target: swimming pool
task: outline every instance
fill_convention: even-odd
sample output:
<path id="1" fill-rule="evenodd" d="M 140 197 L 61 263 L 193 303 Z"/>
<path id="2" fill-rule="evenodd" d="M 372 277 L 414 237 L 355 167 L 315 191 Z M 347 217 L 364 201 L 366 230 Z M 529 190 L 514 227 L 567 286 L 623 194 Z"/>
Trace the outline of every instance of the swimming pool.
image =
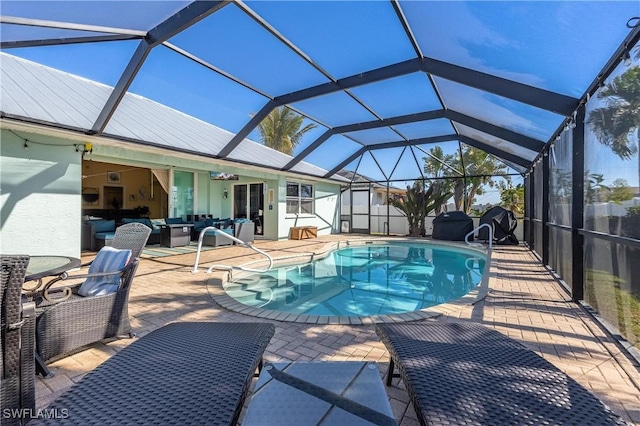
<path id="1" fill-rule="evenodd" d="M 465 296 L 482 281 L 487 257 L 480 252 L 451 246 L 421 243 L 387 242 L 351 246 L 330 252 L 325 258 L 301 264 L 276 267 L 268 272 L 241 276 L 224 286 L 226 293 L 235 300 L 245 305 L 266 310 L 316 316 L 366 316 L 396 314 L 416 311 L 435 306 Z"/>

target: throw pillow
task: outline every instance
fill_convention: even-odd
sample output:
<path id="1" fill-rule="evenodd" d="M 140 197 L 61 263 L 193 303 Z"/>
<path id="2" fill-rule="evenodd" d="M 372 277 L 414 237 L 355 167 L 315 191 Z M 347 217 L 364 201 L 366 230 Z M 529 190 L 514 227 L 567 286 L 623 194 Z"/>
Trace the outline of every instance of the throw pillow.
<path id="1" fill-rule="evenodd" d="M 159 218 L 161 219 L 152 219 L 150 220 L 153 229 L 160 229 L 161 225 L 165 225 L 167 224 L 164 218 Z"/>
<path id="2" fill-rule="evenodd" d="M 89 268 L 89 274 L 112 272 L 116 272 L 124 268 L 127 264 L 131 256 L 131 250 L 128 249 L 124 250 L 116 249 L 109 246 L 104 246 L 97 254 Z M 120 285 L 120 275 L 117 274 L 102 276 L 88 277 L 84 283 L 79 288 L 78 293 L 82 296 L 93 296 L 104 295 L 116 292 Z"/>

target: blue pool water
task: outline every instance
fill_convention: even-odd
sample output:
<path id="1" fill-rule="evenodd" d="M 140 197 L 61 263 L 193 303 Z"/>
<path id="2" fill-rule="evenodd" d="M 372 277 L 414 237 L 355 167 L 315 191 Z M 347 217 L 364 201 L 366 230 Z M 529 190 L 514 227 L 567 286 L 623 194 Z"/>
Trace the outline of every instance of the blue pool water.
<path id="1" fill-rule="evenodd" d="M 267 273 L 246 276 L 224 286 L 227 293 L 237 301 L 250 306 L 277 311 L 311 315 L 352 316 L 364 316 L 410 312 L 434 306 L 463 296 L 481 282 L 486 258 L 481 254 L 446 246 L 424 244 L 389 243 L 385 244 L 369 244 L 337 250 L 320 260 L 295 266 L 276 267 Z"/>

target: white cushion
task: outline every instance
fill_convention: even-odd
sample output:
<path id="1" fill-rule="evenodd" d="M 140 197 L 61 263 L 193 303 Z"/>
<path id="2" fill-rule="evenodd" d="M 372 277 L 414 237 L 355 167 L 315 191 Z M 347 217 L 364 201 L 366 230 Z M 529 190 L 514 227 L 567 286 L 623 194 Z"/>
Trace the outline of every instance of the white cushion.
<path id="1" fill-rule="evenodd" d="M 128 249 L 124 250 L 116 249 L 109 246 L 105 246 L 98 252 L 89 269 L 89 274 L 97 273 L 116 272 L 124 268 L 127 264 L 131 256 L 131 250 Z M 116 292 L 120 285 L 120 277 L 118 273 L 113 275 L 94 277 L 89 277 L 79 288 L 78 293 L 82 296 L 95 296 L 108 294 Z"/>

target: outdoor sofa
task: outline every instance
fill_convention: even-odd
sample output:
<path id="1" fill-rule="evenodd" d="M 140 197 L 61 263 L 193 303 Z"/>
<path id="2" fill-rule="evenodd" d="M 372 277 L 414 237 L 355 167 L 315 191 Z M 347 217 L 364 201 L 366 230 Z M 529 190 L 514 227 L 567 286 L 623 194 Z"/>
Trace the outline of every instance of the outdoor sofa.
<path id="1" fill-rule="evenodd" d="M 228 425 L 236 423 L 253 377 L 262 365 L 262 356 L 275 330 L 274 325 L 265 323 L 176 322 L 157 329 L 122 350 L 92 371 L 46 408 L 51 412 L 64 413 L 65 418 L 37 420 L 29 424 L 72 424 L 129 425 L 152 424 L 201 425 Z"/>
<path id="2" fill-rule="evenodd" d="M 417 323 L 376 324 L 376 332 L 390 353 L 390 362 L 387 374 L 387 386 L 391 385 L 393 377 L 401 377 L 412 401 L 419 421 L 423 425 L 567 425 L 626 425 L 624 421 L 605 406 L 592 394 L 570 377 L 546 360 L 516 341 L 492 329 L 474 323 L 428 321 Z M 397 366 L 399 376 L 393 373 Z"/>
<path id="3" fill-rule="evenodd" d="M 168 224 L 177 224 L 188 223 L 179 218 L 164 218 L 160 219 L 138 218 L 122 218 L 121 223 L 117 223 L 115 219 L 90 219 L 83 222 L 81 231 L 82 239 L 82 250 L 99 251 L 103 246 L 111 246 L 117 226 L 129 223 L 142 223 L 151 229 L 151 233 L 147 242 L 148 245 L 160 244 L 161 238 L 161 225 Z"/>

